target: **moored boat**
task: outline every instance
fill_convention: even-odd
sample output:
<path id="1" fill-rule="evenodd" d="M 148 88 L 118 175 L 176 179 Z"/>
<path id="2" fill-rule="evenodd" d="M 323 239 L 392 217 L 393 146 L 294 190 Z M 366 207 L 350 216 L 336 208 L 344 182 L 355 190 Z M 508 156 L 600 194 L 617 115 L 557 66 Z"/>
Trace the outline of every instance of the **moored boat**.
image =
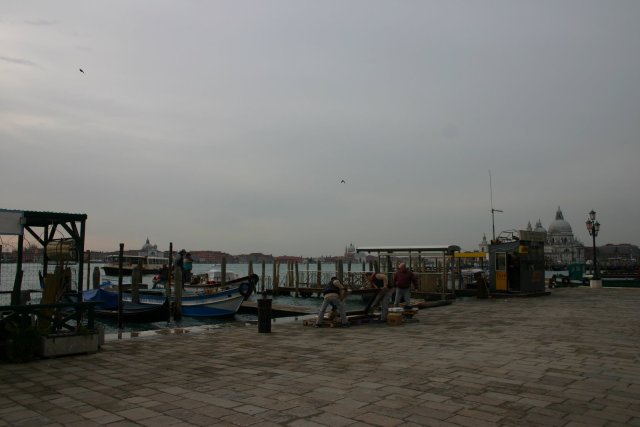
<path id="1" fill-rule="evenodd" d="M 154 305 L 138 304 L 123 300 L 122 312 L 118 308 L 118 293 L 99 288 L 83 292 L 83 301 L 101 301 L 102 303 L 96 307 L 94 312 L 97 317 L 112 319 L 116 319 L 121 315 L 123 321 L 131 323 L 149 323 L 169 320 L 170 312 L 170 303 L 168 298 L 160 305 Z"/>
<path id="2" fill-rule="evenodd" d="M 168 321 L 170 317 L 170 305 L 169 300 L 165 297 L 165 302 L 161 305 L 155 305 L 137 304 L 123 301 L 122 318 L 123 322 L 136 323 L 150 323 L 162 321 Z M 112 319 L 117 319 L 120 314 L 118 309 L 109 309 L 95 308 L 95 315 L 98 317 Z"/>
<path id="3" fill-rule="evenodd" d="M 136 255 L 124 255 L 122 265 L 122 274 L 126 276 L 131 274 L 134 268 L 141 264 L 142 270 L 142 274 L 158 274 L 163 266 L 169 264 L 169 259 L 165 257 L 159 257 Z M 108 255 L 105 259 L 107 264 L 102 267 L 106 275 L 111 276 L 119 276 L 120 266 L 119 255 Z"/>
<path id="4" fill-rule="evenodd" d="M 251 295 L 259 279 L 256 274 L 239 278 L 229 283 L 225 286 L 213 286 L 190 289 L 185 288 L 185 292 L 181 298 L 181 311 L 183 316 L 194 317 L 222 317 L 235 315 L 240 307 L 243 301 Z M 117 285 L 109 285 L 96 290 L 85 291 L 85 299 L 98 298 L 105 302 L 105 307 L 117 308 L 118 290 Z M 139 294 L 139 304 L 145 306 L 162 306 L 167 298 L 165 289 L 140 289 Z M 125 291 L 122 297 L 126 303 L 131 303 L 132 299 L 131 292 Z M 175 292 L 171 297 L 170 303 L 175 303 Z"/>

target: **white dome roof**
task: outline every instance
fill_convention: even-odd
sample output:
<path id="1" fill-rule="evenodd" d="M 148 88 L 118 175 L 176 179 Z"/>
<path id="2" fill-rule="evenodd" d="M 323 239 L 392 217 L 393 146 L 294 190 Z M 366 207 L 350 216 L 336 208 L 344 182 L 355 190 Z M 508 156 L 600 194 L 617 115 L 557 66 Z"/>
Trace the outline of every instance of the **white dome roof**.
<path id="1" fill-rule="evenodd" d="M 554 234 L 558 234 L 563 233 L 572 234 L 572 229 L 569 223 L 564 220 L 562 212 L 558 206 L 555 220 L 549 225 L 548 232 Z"/>

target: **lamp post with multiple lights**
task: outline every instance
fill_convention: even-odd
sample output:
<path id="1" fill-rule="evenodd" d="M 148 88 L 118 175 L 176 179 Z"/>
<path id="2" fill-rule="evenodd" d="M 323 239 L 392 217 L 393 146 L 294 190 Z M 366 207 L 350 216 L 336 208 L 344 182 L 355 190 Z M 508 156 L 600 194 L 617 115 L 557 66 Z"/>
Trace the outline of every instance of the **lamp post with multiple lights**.
<path id="1" fill-rule="evenodd" d="M 589 216 L 586 222 L 586 227 L 593 240 L 593 274 L 590 287 L 601 287 L 602 285 L 597 262 L 596 243 L 596 238 L 599 232 L 600 228 L 600 223 L 596 219 L 596 213 L 593 209 L 588 214 Z"/>

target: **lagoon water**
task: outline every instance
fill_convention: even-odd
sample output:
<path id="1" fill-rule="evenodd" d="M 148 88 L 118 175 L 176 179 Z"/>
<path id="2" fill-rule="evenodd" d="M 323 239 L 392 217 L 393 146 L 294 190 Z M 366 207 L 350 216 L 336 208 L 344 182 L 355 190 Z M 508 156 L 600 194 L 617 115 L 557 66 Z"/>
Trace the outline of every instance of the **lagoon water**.
<path id="1" fill-rule="evenodd" d="M 182 328 L 213 325 L 220 326 L 242 325 L 246 323 L 252 323 L 257 320 L 257 316 L 252 314 L 237 314 L 232 318 L 219 319 L 213 318 L 196 318 L 184 317 L 180 323 L 170 322 L 158 322 L 146 324 L 125 324 L 123 331 L 118 331 L 117 322 L 99 319 L 99 322 L 104 325 L 107 334 L 114 334 L 120 332 L 134 332 L 172 328 Z M 42 265 L 35 263 L 24 263 L 23 268 L 24 273 L 22 285 L 22 290 L 32 290 L 31 297 L 33 303 L 38 303 L 41 298 L 38 272 L 42 270 Z M 0 297 L 0 305 L 7 305 L 11 302 L 9 293 L 13 288 L 16 264 L 0 264 L 0 291 L 4 292 Z M 319 308 L 321 301 L 319 297 L 297 298 L 290 296 L 280 296 L 273 298 L 273 304 L 279 304 Z M 107 281 L 118 284 L 118 277 L 105 275 L 101 268 L 103 264 L 97 263 L 89 266 L 90 271 L 84 270 L 83 289 L 87 289 L 87 273 L 90 281 L 95 267 L 100 268 L 101 276 L 101 283 Z M 248 264 L 227 264 L 227 271 L 233 271 L 241 276 L 248 275 Z M 363 306 L 360 296 L 352 296 L 347 299 L 347 310 L 361 310 Z M 215 264 L 193 264 L 193 274 L 202 274 L 208 272 Z M 270 284 L 273 271 L 273 264 L 265 264 L 265 276 Z M 327 263 L 321 266 L 323 272 L 331 273 L 335 272 L 335 264 Z M 311 281 L 316 276 L 317 263 L 313 263 L 309 265 Z M 262 264 L 254 264 L 253 269 L 255 274 L 262 277 Z M 142 282 L 151 287 L 153 275 L 145 275 Z M 280 264 L 280 277 L 286 277 L 287 271 L 287 265 Z M 362 264 L 354 264 L 351 271 L 362 271 Z M 300 264 L 299 274 L 306 274 L 306 264 Z M 248 299 L 254 301 L 262 295 L 254 293 Z M 130 276 L 125 276 L 122 283 L 130 283 Z M 257 284 L 257 292 L 261 290 L 261 283 Z M 77 277 L 77 271 L 73 270 L 73 278 Z M 73 283 L 75 289 L 77 284 Z M 69 266 L 73 269 L 74 265 Z"/>

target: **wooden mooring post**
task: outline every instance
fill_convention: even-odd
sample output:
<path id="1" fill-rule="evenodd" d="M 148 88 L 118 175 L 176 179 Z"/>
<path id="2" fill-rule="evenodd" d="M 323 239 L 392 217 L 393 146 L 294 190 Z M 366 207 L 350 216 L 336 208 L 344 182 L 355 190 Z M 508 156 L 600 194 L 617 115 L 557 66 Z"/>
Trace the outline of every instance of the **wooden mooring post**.
<path id="1" fill-rule="evenodd" d="M 226 257 L 223 256 L 221 262 L 221 285 L 224 286 L 226 285 Z"/>
<path id="2" fill-rule="evenodd" d="M 123 277 L 122 275 L 123 261 L 124 243 L 120 243 L 119 250 L 119 263 L 118 286 L 118 314 L 117 318 L 118 322 L 118 329 L 121 330 L 123 329 L 122 308 L 123 302 L 122 304 L 123 296 Z"/>
<path id="3" fill-rule="evenodd" d="M 86 289 L 88 290 L 91 289 L 90 284 L 91 286 L 91 281 L 90 283 L 91 278 L 90 274 L 91 268 L 91 251 L 89 250 L 88 249 L 86 258 L 87 266 Z M 80 289 L 81 293 L 82 289 Z"/>
<path id="4" fill-rule="evenodd" d="M 295 262 L 294 264 L 294 268 L 295 292 L 295 296 L 298 297 L 299 295 L 299 277 L 298 275 L 299 271 L 298 262 Z"/>
<path id="5" fill-rule="evenodd" d="M 174 262 L 173 261 L 173 246 L 172 242 L 170 242 L 169 249 L 169 272 L 165 291 L 166 293 L 167 299 L 168 297 L 170 302 L 171 300 L 172 276 L 171 272 L 173 269 L 172 267 Z"/>
<path id="6" fill-rule="evenodd" d="M 100 280 L 101 276 L 100 269 L 99 267 L 95 266 L 93 272 L 93 289 L 98 289 L 100 286 Z"/>
<path id="7" fill-rule="evenodd" d="M 131 295 L 132 303 L 138 304 L 140 303 L 139 290 L 140 285 L 142 281 L 142 267 L 141 263 L 132 269 L 131 280 Z"/>
<path id="8" fill-rule="evenodd" d="M 322 286 L 322 266 L 320 261 L 317 261 L 317 278 L 316 283 L 319 288 L 323 287 Z"/>
<path id="9" fill-rule="evenodd" d="M 279 267 L 278 262 L 274 260 L 272 266 L 272 291 L 273 295 L 277 295 L 278 293 L 278 279 L 279 281 L 278 272 Z"/>
<path id="10" fill-rule="evenodd" d="M 288 261 L 287 264 L 287 286 L 290 288 L 294 287 L 293 274 L 293 263 L 292 261 Z"/>
<path id="11" fill-rule="evenodd" d="M 175 282 L 175 301 L 173 313 L 174 321 L 180 321 L 182 317 L 181 306 L 182 293 L 183 283 L 183 275 L 182 270 L 179 266 L 175 266 L 174 270 Z"/>

